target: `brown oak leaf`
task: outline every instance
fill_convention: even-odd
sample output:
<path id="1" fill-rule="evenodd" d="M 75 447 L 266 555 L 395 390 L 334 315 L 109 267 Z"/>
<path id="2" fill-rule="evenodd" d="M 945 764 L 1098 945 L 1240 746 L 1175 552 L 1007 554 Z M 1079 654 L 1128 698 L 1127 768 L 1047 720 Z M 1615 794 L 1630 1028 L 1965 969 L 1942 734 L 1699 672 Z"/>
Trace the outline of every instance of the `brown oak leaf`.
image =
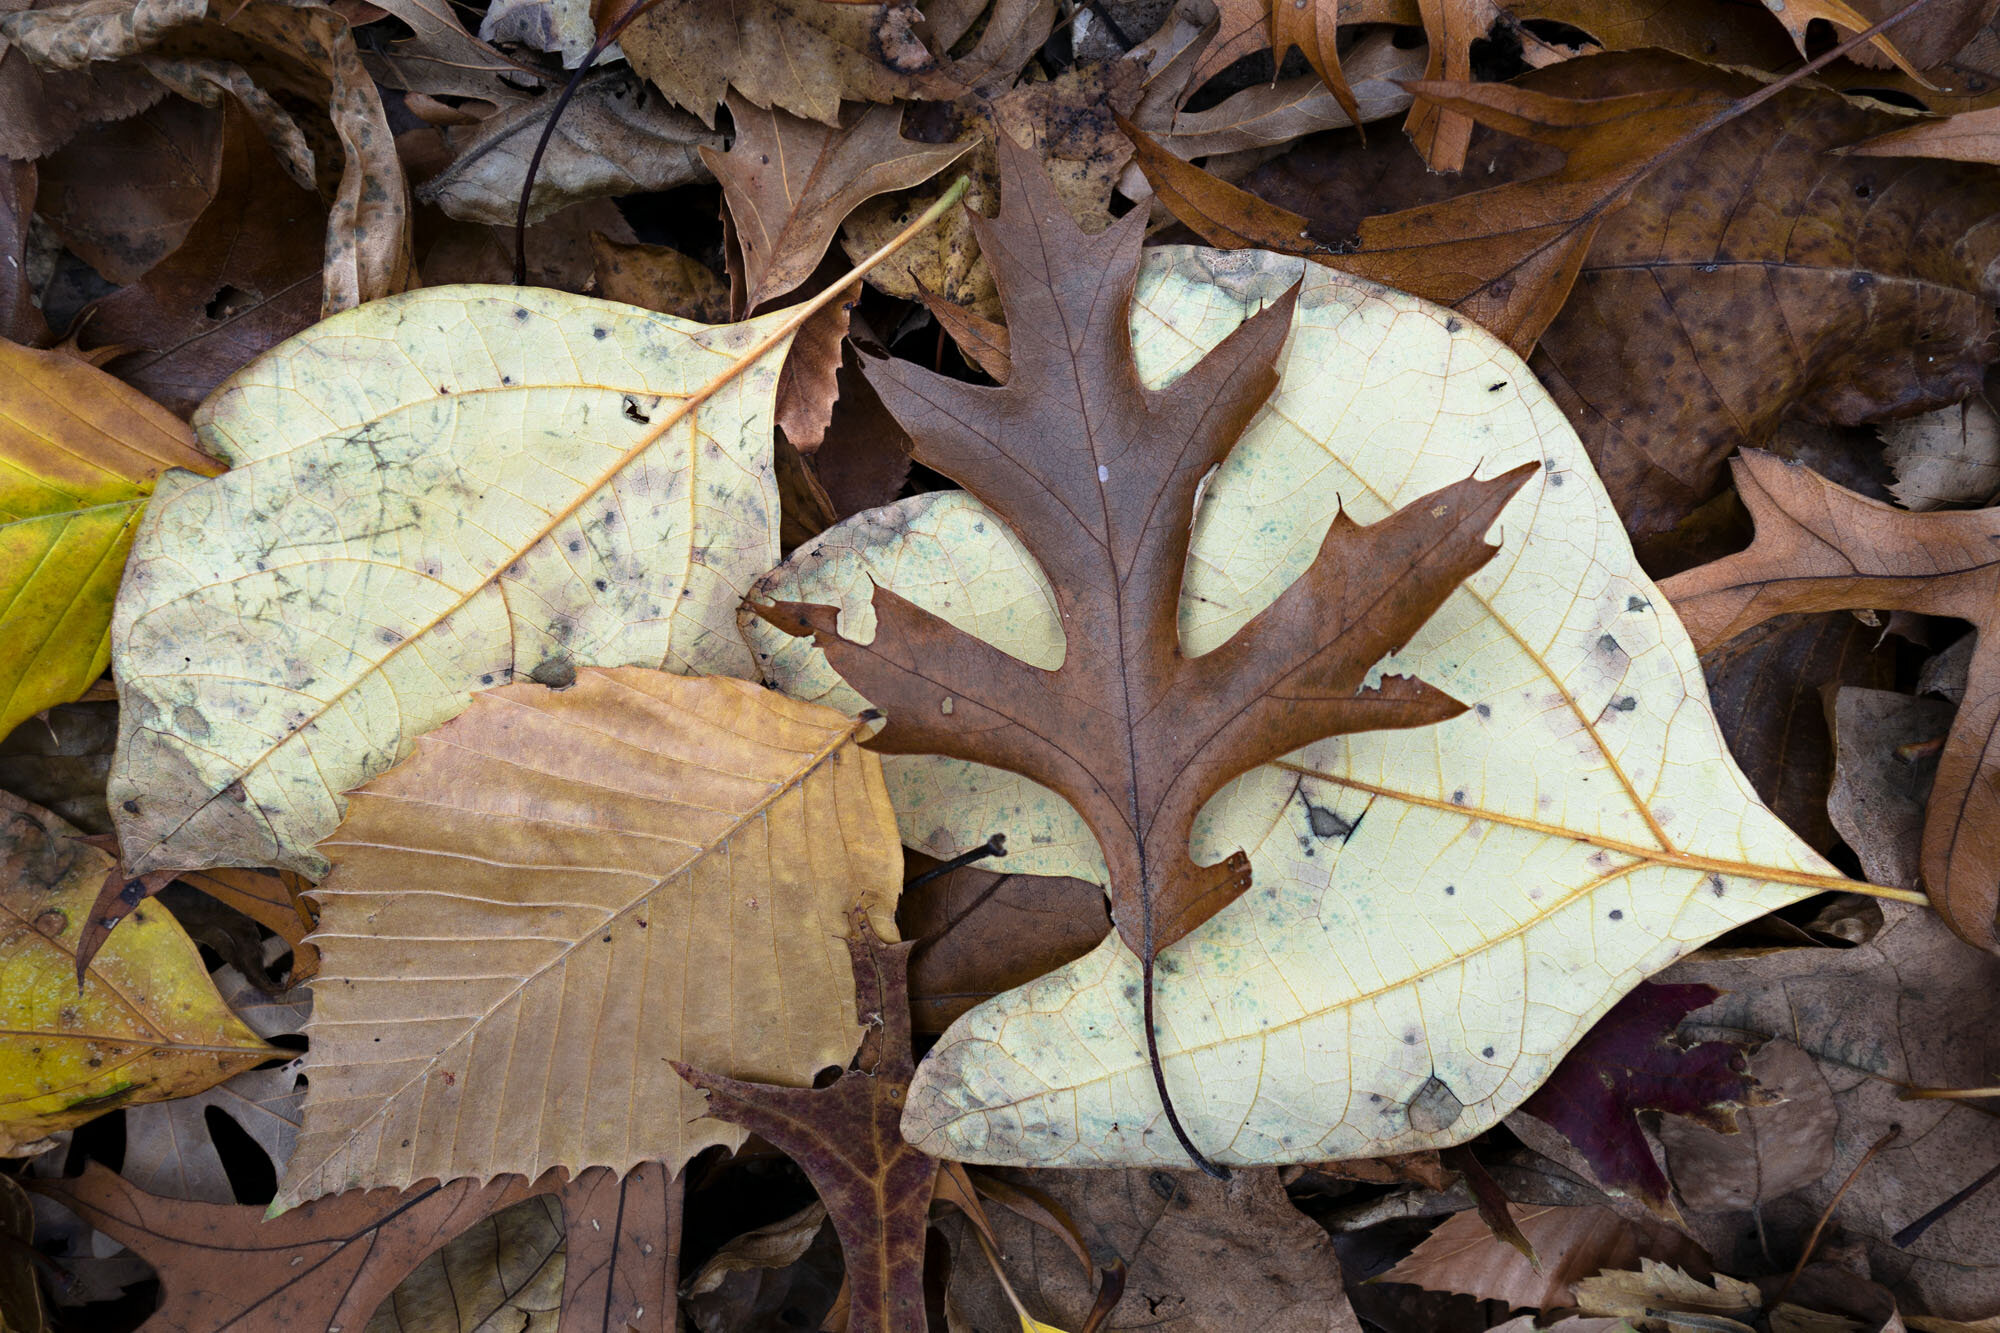
<path id="1" fill-rule="evenodd" d="M 1290 293 L 1247 322 L 1169 387 L 1149 392 L 1138 378 L 1128 321 L 1145 215 L 1138 210 L 1093 237 L 1078 229 L 1033 157 L 1001 135 L 1003 198 L 998 218 L 973 222 L 1008 313 L 1010 372 L 1005 387 L 965 385 L 899 360 L 874 362 L 867 377 L 914 440 L 914 458 L 961 483 L 1015 530 L 1050 578 L 1069 636 L 1064 663 L 1053 672 L 1030 666 L 878 586 L 873 599 L 878 632 L 865 646 L 840 637 L 833 608 L 786 602 L 759 612 L 788 633 L 812 635 L 836 670 L 889 716 L 870 746 L 886 753 L 946 754 L 1016 771 L 1063 794 L 1094 831 L 1107 862 L 1116 927 L 1143 963 L 1150 1040 L 1153 960 L 1249 887 L 1247 856 L 1198 867 L 1187 850 L 1194 815 L 1228 781 L 1309 741 L 1359 730 L 1426 725 L 1458 714 L 1464 707 L 1418 680 L 1393 676 L 1364 689 L 1368 669 L 1413 634 L 1452 590 L 1495 553 L 1483 536 L 1533 467 L 1449 486 L 1368 527 L 1338 518 L 1309 571 L 1218 650 L 1190 659 L 1179 650 L 1176 609 L 1198 488 L 1270 394 L 1294 302 Z M 1208 1165 L 1181 1131 L 1155 1058 L 1155 1077 L 1171 1123 L 1192 1158 Z"/>

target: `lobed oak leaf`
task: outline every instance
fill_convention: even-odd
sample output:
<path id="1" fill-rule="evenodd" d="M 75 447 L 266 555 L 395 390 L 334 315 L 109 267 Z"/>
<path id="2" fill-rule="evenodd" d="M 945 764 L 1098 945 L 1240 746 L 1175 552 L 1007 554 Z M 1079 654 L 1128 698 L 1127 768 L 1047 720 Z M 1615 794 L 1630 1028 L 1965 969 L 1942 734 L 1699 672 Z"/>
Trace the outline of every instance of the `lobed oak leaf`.
<path id="1" fill-rule="evenodd" d="M 1142 963 L 1149 1034 L 1153 960 L 1249 887 L 1247 857 L 1197 867 L 1186 851 L 1195 814 L 1227 781 L 1310 740 L 1366 729 L 1429 725 L 1462 710 L 1428 685 L 1396 675 L 1364 687 L 1371 665 L 1398 649 L 1462 580 L 1498 551 L 1483 540 L 1499 510 L 1536 468 L 1526 463 L 1491 481 L 1449 485 L 1368 528 L 1336 518 L 1310 571 L 1228 640 L 1200 658 L 1182 655 L 1175 625 L 1197 489 L 1270 394 L 1293 303 L 1288 295 L 1248 321 L 1166 390 L 1147 390 L 1138 375 L 1127 324 L 1144 217 L 1136 213 L 1093 238 L 1078 231 L 1034 158 L 1002 139 L 1006 192 L 998 219 L 974 223 L 1009 313 L 1011 375 L 1000 389 L 965 385 L 899 361 L 869 365 L 868 379 L 913 438 L 913 458 L 963 483 L 1018 535 L 1050 580 L 1061 615 L 1082 630 L 1053 671 L 1026 664 L 886 589 L 877 589 L 872 644 L 842 637 L 832 608 L 785 602 L 759 612 L 786 632 L 811 636 L 837 671 L 890 715 L 870 747 L 886 753 L 941 754 L 1006 768 L 1061 793 L 1089 824 L 1107 863 L 1115 926 Z"/>
<path id="2" fill-rule="evenodd" d="M 911 1054 L 907 967 L 912 943 L 884 944 L 863 912 L 855 912 L 847 940 L 853 963 L 855 1009 L 868 1029 L 853 1064 L 827 1087 L 779 1087 L 724 1077 L 675 1060 L 674 1067 L 684 1080 L 708 1094 L 709 1114 L 760 1135 L 790 1156 L 807 1173 L 836 1228 L 846 1262 L 850 1328 L 888 1333 L 922 1333 L 926 1326 L 923 1275 L 929 1210 L 936 1188 L 940 1162 L 904 1140 L 900 1127 L 915 1062 Z"/>

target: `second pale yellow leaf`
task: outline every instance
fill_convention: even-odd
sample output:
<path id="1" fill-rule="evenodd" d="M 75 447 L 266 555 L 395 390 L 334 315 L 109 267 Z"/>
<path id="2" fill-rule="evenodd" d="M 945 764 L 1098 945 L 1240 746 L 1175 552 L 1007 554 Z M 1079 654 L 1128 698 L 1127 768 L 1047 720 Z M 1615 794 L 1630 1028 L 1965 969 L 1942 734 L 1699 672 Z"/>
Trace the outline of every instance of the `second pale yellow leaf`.
<path id="1" fill-rule="evenodd" d="M 894 818 L 875 757 L 859 749 L 853 719 L 728 678 L 691 678 L 631 668 L 585 671 L 564 691 L 523 684 L 482 693 L 458 719 L 422 738 L 413 757 L 354 794 L 346 821 L 322 847 L 335 869 L 320 889 L 322 976 L 316 987 L 304 1132 L 278 1200 L 287 1205 L 342 1189 L 513 1173 L 535 1178 L 550 1167 L 624 1169 L 657 1157 L 674 1170 L 709 1144 L 740 1145 L 745 1132 L 703 1115 L 705 1097 L 673 1073 L 676 1058 L 751 1080 L 807 1086 L 818 1069 L 847 1062 L 859 1041 L 845 915 L 858 903 L 888 935 L 902 870 Z"/>

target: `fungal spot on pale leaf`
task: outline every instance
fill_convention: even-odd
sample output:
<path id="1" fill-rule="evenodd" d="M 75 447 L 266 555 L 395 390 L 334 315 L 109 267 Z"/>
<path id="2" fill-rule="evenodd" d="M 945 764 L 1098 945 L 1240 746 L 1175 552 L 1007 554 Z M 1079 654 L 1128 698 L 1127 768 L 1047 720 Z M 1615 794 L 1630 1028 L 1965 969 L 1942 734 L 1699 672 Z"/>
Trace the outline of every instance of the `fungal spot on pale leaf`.
<path id="1" fill-rule="evenodd" d="M 1260 1071 L 1245 1096 L 1175 1099 L 1192 1140 L 1223 1162 L 1256 1163 L 1381 1155 L 1465 1141 L 1509 1113 L 1607 1009 L 1645 975 L 1732 926 L 1843 880 L 1760 804 L 1706 718 L 1699 663 L 1673 615 L 1632 616 L 1607 635 L 1603 610 L 1657 608 L 1659 600 L 1574 432 L 1525 366 L 1488 334 L 1423 302 L 1293 259 L 1165 246 L 1145 251 L 1132 316 L 1141 374 L 1155 388 L 1178 376 L 1263 303 L 1244 286 L 1245 263 L 1262 265 L 1274 290 L 1303 281 L 1278 390 L 1207 485 L 1195 522 L 1179 608 L 1182 651 L 1212 651 L 1298 577 L 1339 512 L 1364 525 L 1467 475 L 1491 476 L 1524 461 L 1544 464 L 1488 533 L 1503 547 L 1380 671 L 1424 680 L 1466 706 L 1461 715 L 1425 730 L 1365 732 L 1310 745 L 1227 785 L 1196 820 L 1192 854 L 1202 865 L 1247 852 L 1255 889 L 1159 957 L 1157 1034 L 1170 1087 L 1238 1089 L 1244 1068 Z M 1140 1044 L 1139 963 L 1114 934 L 1089 955 L 961 1016 L 919 1068 L 903 1123 L 911 1140 L 946 1159 L 1042 1166 L 1186 1165 L 1186 1155 L 1166 1132 Z M 829 530 L 818 561 L 790 560 L 758 585 L 760 597 L 838 607 L 842 636 L 871 641 L 876 583 L 1039 668 L 1060 666 L 1068 640 L 1041 573 L 975 499 L 950 491 L 918 496 Z M 1083 823 L 1055 794 L 1001 770 L 946 758 L 891 754 L 883 764 L 907 842 L 945 854 L 981 841 L 1005 809 L 1027 872 L 1104 880 L 1103 860 Z M 865 704 L 812 647 L 755 621 L 747 629 L 772 685 L 851 713 Z M 1318 836 L 1312 807 L 1367 803 L 1371 814 L 1342 839 Z M 1450 1087 L 1412 1057 L 1426 1051 L 1452 1074 Z M 1701 868 L 1730 866 L 1728 893 Z M 1316 795 L 1298 819 L 1301 777 Z M 1601 849 L 1615 856 L 1606 870 L 1585 865 Z M 1298 1107 L 1321 1110 L 1302 1132 Z"/>

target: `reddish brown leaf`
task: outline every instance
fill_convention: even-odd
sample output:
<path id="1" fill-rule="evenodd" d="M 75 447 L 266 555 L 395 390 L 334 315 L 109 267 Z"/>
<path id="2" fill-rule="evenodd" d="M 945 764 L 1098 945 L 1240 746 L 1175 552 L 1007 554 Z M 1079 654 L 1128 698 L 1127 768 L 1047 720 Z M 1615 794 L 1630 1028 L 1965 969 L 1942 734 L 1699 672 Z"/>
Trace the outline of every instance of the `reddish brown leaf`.
<path id="1" fill-rule="evenodd" d="M 1677 1218 L 1666 1180 L 1636 1119 L 1640 1110 L 1664 1111 L 1726 1133 L 1735 1127 L 1735 1110 L 1749 1102 L 1753 1086 L 1741 1047 L 1725 1042 L 1704 1042 L 1684 1047 L 1673 1040 L 1674 1029 L 1685 1015 L 1712 1002 L 1718 993 L 1710 986 L 1642 983 L 1603 1017 L 1520 1109 L 1554 1127 L 1581 1153 L 1605 1188 L 1636 1198 L 1664 1217 Z"/>
<path id="2" fill-rule="evenodd" d="M 562 1190 L 566 1256 L 559 1333 L 601 1333 L 609 1328 L 631 1333 L 673 1333 L 678 1328 L 677 1293 L 683 1195 L 683 1178 L 669 1176 L 663 1162 L 646 1162 L 620 1178 L 605 1167 L 590 1168 Z"/>
<path id="3" fill-rule="evenodd" d="M 796 333 L 780 372 L 774 418 L 793 447 L 808 455 L 817 450 L 825 437 L 838 395 L 836 380 L 853 308 L 860 296 L 861 284 L 857 279 L 841 299 L 815 313 Z"/>
<path id="4" fill-rule="evenodd" d="M 169 98 L 133 118 L 81 130 L 65 147 L 41 162 L 41 195 L 36 208 L 69 247 L 108 280 L 123 285 L 137 280 L 179 246 L 218 192 L 223 112 L 176 98 Z"/>
<path id="5" fill-rule="evenodd" d="M 41 313 L 33 302 L 27 267 L 29 226 L 38 191 L 38 174 L 35 162 L 9 160 L 0 166 L 0 337 L 29 346 L 39 345 L 50 333 Z"/>
<path id="6" fill-rule="evenodd" d="M 114 363 L 113 372 L 178 413 L 191 412 L 215 385 L 259 354 L 318 319 L 325 210 L 317 196 L 292 182 L 246 112 L 231 102 L 225 117 L 220 187 L 215 202 L 202 214 L 179 247 L 140 281 L 97 303 L 88 329 L 93 342 L 143 349 Z"/>
<path id="7" fill-rule="evenodd" d="M 1200 56 L 1191 83 L 1201 84 L 1239 58 L 1270 48 L 1280 63 L 1289 47 L 1299 46 L 1324 79 L 1326 72 L 1320 65 L 1336 58 L 1326 50 L 1332 47 L 1336 26 L 1369 23 L 1417 24 L 1421 21 L 1417 0 L 1310 0 L 1307 6 L 1298 6 L 1294 0 L 1218 0 L 1219 32 Z M 1308 12 L 1288 14 L 1281 11 L 1301 9 Z"/>
<path id="8" fill-rule="evenodd" d="M 262 1207 L 169 1200 L 142 1191 L 94 1163 L 79 1178 L 40 1181 L 34 1187 L 153 1264 L 159 1275 L 163 1301 L 146 1326 L 150 1333 L 257 1333 L 277 1329 L 362 1328 L 385 1296 L 431 1252 L 475 1222 L 532 1194 L 557 1187 L 555 1178 L 533 1186 L 514 1177 L 497 1180 L 482 1188 L 467 1180 L 395 1191 L 354 1191 L 317 1200 L 266 1221 Z"/>
<path id="9" fill-rule="evenodd" d="M 1757 523 L 1756 540 L 1748 550 L 1676 576 L 1662 585 L 1699 648 L 1713 647 L 1781 613 L 1849 609 L 1899 610 L 1966 619 L 1980 628 L 1968 673 L 1968 689 L 1939 762 L 1925 825 L 1921 867 L 1932 905 L 1961 937 L 1982 948 L 2000 949 L 1994 914 L 2000 903 L 2000 787 L 1990 777 L 2000 756 L 2000 635 L 1992 632 L 2000 597 L 2000 571 L 1990 554 L 2000 527 L 2000 510 L 1913 514 L 1855 494 L 1804 468 L 1753 450 L 1733 464 L 1739 491 Z"/>
<path id="10" fill-rule="evenodd" d="M 911 943 L 883 945 L 862 913 L 856 912 L 848 944 L 853 958 L 858 1013 L 868 1030 L 854 1064 L 828 1087 L 808 1089 L 749 1083 L 703 1072 L 677 1061 L 674 1066 L 684 1079 L 709 1092 L 709 1114 L 755 1132 L 789 1155 L 810 1177 L 835 1225 L 846 1260 L 851 1328 L 861 1333 L 924 1333 L 926 1326 L 923 1274 L 927 1220 L 939 1164 L 904 1141 L 900 1128 L 903 1105 L 915 1067 L 910 1048 L 907 967 Z"/>
<path id="11" fill-rule="evenodd" d="M 1450 592 L 1495 553 L 1483 535 L 1533 467 L 1448 487 L 1367 528 L 1342 517 L 1331 526 L 1316 564 L 1222 647 L 1195 659 L 1181 656 L 1175 622 L 1196 491 L 1208 469 L 1221 461 L 1276 382 L 1272 365 L 1292 317 L 1289 295 L 1248 321 L 1173 384 L 1155 393 L 1141 386 L 1127 323 L 1145 214 L 1137 210 L 1094 237 L 1078 230 L 1034 159 L 1002 136 L 1004 194 L 999 218 L 974 222 L 1009 316 L 1012 371 L 1004 388 L 970 386 L 895 360 L 871 364 L 867 377 L 915 440 L 915 458 L 963 484 L 1013 527 L 1050 577 L 1065 622 L 1078 628 L 1057 671 L 1035 669 L 880 587 L 874 596 L 878 632 L 868 646 L 840 638 L 833 609 L 785 602 L 761 613 L 791 634 L 811 633 L 838 672 L 890 716 L 870 746 L 886 752 L 944 754 L 1014 770 L 1063 794 L 1094 831 L 1107 861 L 1115 924 L 1146 969 L 1145 1004 L 1150 1031 L 1152 959 L 1248 888 L 1249 860 L 1240 852 L 1213 866 L 1195 866 L 1187 851 L 1194 814 L 1227 781 L 1312 739 L 1365 729 L 1427 725 L 1463 710 L 1436 689 L 1402 676 L 1363 689 L 1368 669 L 1417 630 Z"/>
<path id="12" fill-rule="evenodd" d="M 1510 1307 L 1548 1309 L 1573 1303 L 1572 1284 L 1605 1269 L 1636 1268 L 1642 1258 L 1666 1263 L 1705 1275 L 1709 1272 L 1708 1258 L 1697 1244 L 1664 1225 L 1635 1222 L 1600 1206 L 1523 1208 L 1520 1221 L 1524 1241 L 1541 1260 L 1531 1260 L 1516 1246 L 1495 1235 L 1475 1212 L 1453 1214 L 1408 1256 L 1375 1281 L 1408 1283 L 1507 1303 Z"/>
<path id="13" fill-rule="evenodd" d="M 835 378 L 837 393 L 825 435 L 808 464 L 828 501 L 831 515 L 837 520 L 889 503 L 899 495 L 910 470 L 910 440 L 861 373 L 858 359 L 851 346 L 843 350 L 843 360 Z"/>

